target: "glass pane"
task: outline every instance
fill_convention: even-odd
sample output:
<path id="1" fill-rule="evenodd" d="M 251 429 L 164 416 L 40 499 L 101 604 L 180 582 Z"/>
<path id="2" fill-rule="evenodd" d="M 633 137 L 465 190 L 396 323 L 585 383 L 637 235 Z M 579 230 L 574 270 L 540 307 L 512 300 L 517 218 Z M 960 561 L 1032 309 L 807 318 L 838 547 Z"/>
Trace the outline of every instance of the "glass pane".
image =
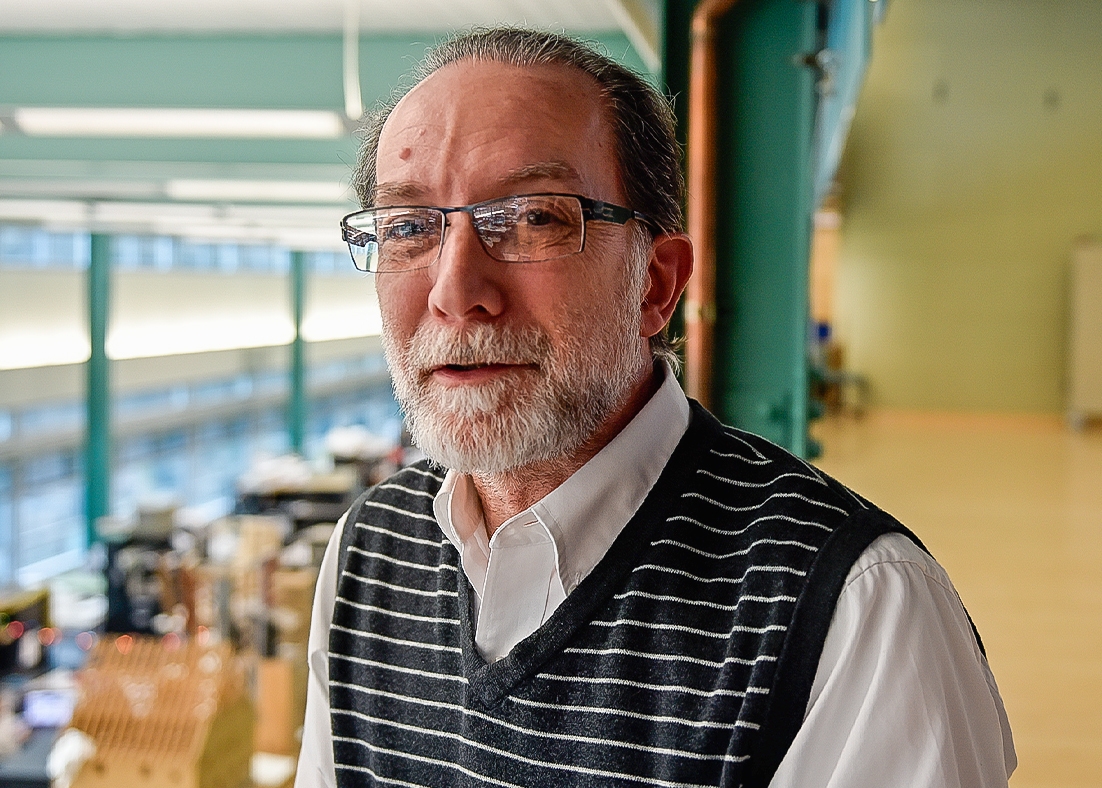
<path id="1" fill-rule="evenodd" d="M 13 583 L 14 579 L 13 551 L 14 505 L 13 498 L 12 471 L 10 467 L 5 465 L 0 465 L 0 588 Z"/>

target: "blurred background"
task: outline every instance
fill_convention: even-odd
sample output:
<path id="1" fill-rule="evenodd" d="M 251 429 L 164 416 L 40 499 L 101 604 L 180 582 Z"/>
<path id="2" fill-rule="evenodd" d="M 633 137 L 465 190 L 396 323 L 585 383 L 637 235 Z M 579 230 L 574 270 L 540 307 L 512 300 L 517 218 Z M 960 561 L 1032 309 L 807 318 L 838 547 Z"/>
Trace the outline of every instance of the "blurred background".
<path id="1" fill-rule="evenodd" d="M 249 753 L 293 759 L 301 705 L 304 623 L 321 546 L 336 519 L 362 487 L 410 457 L 380 351 L 372 280 L 354 271 L 336 225 L 357 204 L 348 187 L 361 114 L 395 89 L 426 48 L 454 29 L 505 22 L 561 30 L 591 39 L 672 95 L 690 172 L 706 173 L 691 196 L 690 219 L 706 211 L 716 230 L 696 239 L 702 272 L 676 322 L 688 336 L 686 388 L 730 423 L 760 433 L 817 463 L 915 529 L 952 575 L 985 640 L 1018 740 L 1017 788 L 1102 786 L 1102 458 L 1102 5 L 1094 0 L 540 0 L 177 0 L 173 2 L 0 0 L 0 667 L 11 750 L 0 754 L 0 784 L 36 785 L 57 734 L 77 718 L 85 731 L 111 721 L 81 716 L 67 671 L 92 663 L 108 676 L 120 658 L 143 655 L 149 671 L 219 663 L 220 691 L 193 737 L 211 749 L 225 720 L 253 731 L 234 759 L 256 784 L 281 784 L 287 761 L 246 761 Z M 119 714 L 134 716 L 149 698 L 131 687 Z M 702 82 L 693 55 L 711 55 Z"/>

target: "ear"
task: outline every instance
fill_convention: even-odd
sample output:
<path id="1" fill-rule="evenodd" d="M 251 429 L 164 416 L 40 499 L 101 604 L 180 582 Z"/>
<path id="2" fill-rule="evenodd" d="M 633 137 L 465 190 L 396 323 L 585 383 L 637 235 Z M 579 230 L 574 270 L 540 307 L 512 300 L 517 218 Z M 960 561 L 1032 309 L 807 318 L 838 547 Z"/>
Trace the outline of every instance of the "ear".
<path id="1" fill-rule="evenodd" d="M 652 243 L 647 282 L 641 306 L 640 332 L 642 337 L 648 338 L 661 332 L 671 318 L 693 270 L 693 250 L 691 241 L 687 235 L 680 233 L 670 233 L 657 236 Z"/>

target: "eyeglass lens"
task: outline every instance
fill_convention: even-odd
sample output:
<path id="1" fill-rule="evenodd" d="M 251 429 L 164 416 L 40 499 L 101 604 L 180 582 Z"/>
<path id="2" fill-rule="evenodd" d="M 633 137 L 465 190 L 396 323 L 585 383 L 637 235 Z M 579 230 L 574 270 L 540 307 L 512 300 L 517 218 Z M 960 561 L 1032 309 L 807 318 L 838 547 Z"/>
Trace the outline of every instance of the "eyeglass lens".
<path id="1" fill-rule="evenodd" d="M 349 218 L 348 224 L 352 231 L 345 234 L 357 268 L 368 272 L 414 270 L 432 265 L 439 255 L 445 227 L 445 213 L 468 212 L 482 245 L 491 258 L 507 262 L 535 262 L 571 255 L 581 251 L 584 241 L 584 221 L 581 203 L 576 197 L 563 195 L 528 195 L 500 199 L 462 208 L 384 208 L 362 212 Z"/>

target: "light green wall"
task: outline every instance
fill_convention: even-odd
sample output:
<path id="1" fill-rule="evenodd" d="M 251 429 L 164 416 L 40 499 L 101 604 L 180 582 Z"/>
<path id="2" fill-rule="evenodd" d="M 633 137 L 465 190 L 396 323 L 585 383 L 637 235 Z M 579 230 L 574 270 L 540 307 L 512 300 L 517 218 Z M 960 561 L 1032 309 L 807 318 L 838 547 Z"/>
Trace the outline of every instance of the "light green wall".
<path id="1" fill-rule="evenodd" d="M 866 85 L 855 117 L 843 169 L 844 225 L 836 281 L 836 330 L 847 351 L 850 368 L 870 377 L 877 405 L 902 408 L 1057 412 L 1063 409 L 1067 270 L 1073 240 L 1082 235 L 1102 235 L 1102 4 L 1094 0 L 894 0 L 877 34 Z"/>

